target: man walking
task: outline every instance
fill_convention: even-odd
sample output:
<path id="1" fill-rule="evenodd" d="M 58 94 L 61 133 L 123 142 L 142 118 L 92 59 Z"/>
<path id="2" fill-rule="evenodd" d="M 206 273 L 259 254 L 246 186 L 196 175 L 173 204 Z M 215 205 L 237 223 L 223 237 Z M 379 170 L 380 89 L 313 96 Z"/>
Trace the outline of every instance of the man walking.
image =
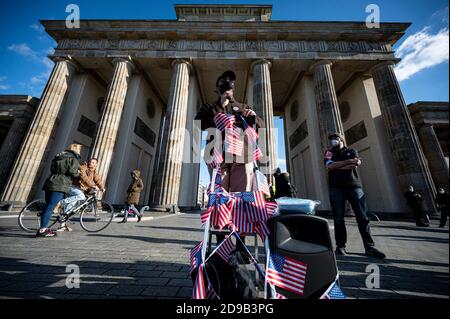
<path id="1" fill-rule="evenodd" d="M 444 190 L 443 188 L 439 188 L 435 200 L 436 205 L 438 208 L 441 214 L 440 222 L 440 226 L 441 228 L 445 227 L 447 221 L 448 213 L 448 207 L 449 193 Z"/>
<path id="2" fill-rule="evenodd" d="M 423 199 L 421 195 L 416 191 L 412 185 L 410 185 L 404 195 L 407 201 L 407 203 L 411 210 L 413 211 L 417 227 L 428 227 L 429 225 L 429 221 L 428 217 L 422 210 L 422 203 Z"/>
<path id="3" fill-rule="evenodd" d="M 356 169 L 362 163 L 358 155 L 356 150 L 349 148 L 344 145 L 344 137 L 336 132 L 328 136 L 331 147 L 325 154 L 324 162 L 328 170 L 328 176 L 330 200 L 334 216 L 334 221 L 336 245 L 336 255 L 346 255 L 346 249 L 347 235 L 344 216 L 345 212 L 345 204 L 348 200 L 353 209 L 365 249 L 365 255 L 378 258 L 385 258 L 385 254 L 376 249 L 370 231 L 369 220 L 367 216 L 367 211 L 365 197 Z"/>

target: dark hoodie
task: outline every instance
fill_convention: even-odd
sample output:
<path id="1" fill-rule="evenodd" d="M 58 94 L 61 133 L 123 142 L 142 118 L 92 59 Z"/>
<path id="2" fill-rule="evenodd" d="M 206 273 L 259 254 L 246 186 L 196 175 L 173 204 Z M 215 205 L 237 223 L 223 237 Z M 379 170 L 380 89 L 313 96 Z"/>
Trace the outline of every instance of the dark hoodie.
<path id="1" fill-rule="evenodd" d="M 73 179 L 79 176 L 80 160 L 81 160 L 80 155 L 70 150 L 66 150 L 56 155 L 52 161 L 50 170 L 51 174 L 47 179 L 44 184 L 43 188 L 45 191 L 62 192 L 67 194 L 72 184 Z"/>
<path id="2" fill-rule="evenodd" d="M 140 177 L 140 171 L 138 170 L 133 170 L 135 171 L 131 172 L 135 174 L 137 178 L 132 180 L 132 181 L 128 188 L 127 193 L 126 203 L 130 205 L 132 204 L 135 205 L 139 204 L 140 194 L 144 186 L 141 178 Z"/>

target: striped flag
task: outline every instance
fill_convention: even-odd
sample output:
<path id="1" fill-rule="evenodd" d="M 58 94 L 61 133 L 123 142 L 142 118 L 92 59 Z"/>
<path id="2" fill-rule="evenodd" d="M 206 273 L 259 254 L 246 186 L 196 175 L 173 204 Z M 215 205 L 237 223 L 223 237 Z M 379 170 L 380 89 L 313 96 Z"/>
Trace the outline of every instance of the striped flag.
<path id="1" fill-rule="evenodd" d="M 284 257 L 271 252 L 269 255 L 268 267 L 266 271 L 266 278 L 267 282 L 276 286 L 298 294 L 303 295 L 304 288 L 305 284 L 307 265 L 304 263 L 295 260 L 288 257 Z"/>
<path id="2" fill-rule="evenodd" d="M 244 132 L 246 136 L 247 136 L 250 143 L 248 143 L 252 146 L 253 152 L 253 157 L 256 161 L 260 160 L 262 156 L 262 152 L 258 146 L 257 143 L 258 138 L 259 138 L 258 134 L 254 128 L 248 125 L 244 119 L 243 120 Z"/>
<path id="3" fill-rule="evenodd" d="M 253 226 L 250 222 L 248 218 L 248 215 L 245 208 L 244 202 L 240 194 L 234 198 L 234 203 L 232 213 L 232 222 L 235 226 L 237 230 L 240 233 L 252 233 L 254 230 Z"/>
<path id="4" fill-rule="evenodd" d="M 255 161 L 257 161 L 261 159 L 263 154 L 262 153 L 262 152 L 258 146 L 256 146 L 253 152 L 253 157 Z"/>
<path id="5" fill-rule="evenodd" d="M 201 264 L 198 269 L 198 271 L 194 286 L 192 299 L 206 299 L 206 289 L 204 277 L 204 264 Z"/>
<path id="6" fill-rule="evenodd" d="M 216 128 L 223 132 L 226 128 L 231 128 L 235 123 L 235 117 L 231 115 L 229 117 L 227 114 L 221 113 L 216 113 L 216 115 L 214 117 L 214 123 L 215 121 Z"/>
<path id="7" fill-rule="evenodd" d="M 220 230 L 230 222 L 231 212 L 232 198 L 223 194 L 213 194 L 216 195 L 215 208 L 212 213 L 211 220 L 211 225 L 214 226 L 218 226 Z"/>
<path id="8" fill-rule="evenodd" d="M 288 298 L 281 294 L 277 292 L 275 292 L 275 298 L 273 299 L 288 299 Z"/>
<path id="9" fill-rule="evenodd" d="M 248 222 L 253 223 L 269 219 L 268 218 L 265 206 L 265 200 L 263 192 L 259 191 L 252 192 L 242 192 L 242 196 L 248 217 Z"/>
<path id="10" fill-rule="evenodd" d="M 320 299 L 345 299 L 345 295 L 344 294 L 340 288 L 336 280 L 327 290 L 321 297 Z"/>
<path id="11" fill-rule="evenodd" d="M 212 206 L 210 207 L 209 207 L 204 211 L 201 212 L 201 223 L 204 224 L 207 222 L 215 208 L 216 207 Z"/>
<path id="12" fill-rule="evenodd" d="M 278 206 L 276 202 L 266 202 L 266 211 L 268 216 L 269 214 L 269 217 L 272 217 L 275 213 L 276 210 Z"/>
<path id="13" fill-rule="evenodd" d="M 235 246 L 232 240 L 232 234 L 229 234 L 226 238 L 220 245 L 217 249 L 216 253 L 218 254 L 220 258 L 224 260 L 226 262 L 228 262 L 231 253 L 235 248 Z"/>
<path id="14" fill-rule="evenodd" d="M 264 242 L 266 238 L 270 233 L 268 226 L 266 221 L 262 221 L 255 224 L 254 227 L 255 232 L 259 235 L 262 241 Z"/>
<path id="15" fill-rule="evenodd" d="M 256 170 L 253 177 L 253 189 L 256 190 L 261 191 L 265 194 L 269 196 L 270 196 L 270 190 L 268 182 L 266 176 L 258 170 Z"/>
<path id="16" fill-rule="evenodd" d="M 193 271 L 201 265 L 203 261 L 202 257 L 202 253 L 203 241 L 201 241 L 191 250 L 190 255 L 190 273 L 191 275 Z"/>
<path id="17" fill-rule="evenodd" d="M 216 147 L 213 147 L 211 158 L 209 164 L 208 162 L 208 166 L 212 168 L 216 167 L 220 167 L 220 165 L 224 160 L 222 153 L 219 151 L 218 151 Z"/>
<path id="18" fill-rule="evenodd" d="M 225 129 L 225 133 L 224 148 L 226 153 L 229 153 L 237 156 L 241 156 L 244 149 L 244 139 L 240 128 L 233 124 L 232 127 L 228 128 Z"/>

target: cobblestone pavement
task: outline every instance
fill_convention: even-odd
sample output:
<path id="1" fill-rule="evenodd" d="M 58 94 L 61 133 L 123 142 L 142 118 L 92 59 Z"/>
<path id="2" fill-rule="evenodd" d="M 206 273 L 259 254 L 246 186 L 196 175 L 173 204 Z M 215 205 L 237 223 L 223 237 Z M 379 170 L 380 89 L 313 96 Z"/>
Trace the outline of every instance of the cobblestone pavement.
<path id="1" fill-rule="evenodd" d="M 197 213 L 157 217 L 140 223 L 114 224 L 100 233 L 85 233 L 78 225 L 74 225 L 74 231 L 62 233 L 56 238 L 46 239 L 34 239 L 33 235 L 20 231 L 15 218 L 0 218 L 0 298 L 190 298 L 192 286 L 188 273 L 188 251 L 203 238 Z M 342 289 L 349 298 L 449 298 L 449 228 L 416 228 L 412 223 L 385 221 L 372 223 L 372 232 L 378 248 L 387 254 L 386 260 L 380 261 L 363 256 L 363 247 L 354 220 L 348 219 L 348 249 L 350 255 L 338 258 Z M 366 267 L 374 262 L 380 270 L 380 289 L 366 289 Z M 71 264 L 79 266 L 81 277 L 80 288 L 66 288 L 66 266 Z"/>

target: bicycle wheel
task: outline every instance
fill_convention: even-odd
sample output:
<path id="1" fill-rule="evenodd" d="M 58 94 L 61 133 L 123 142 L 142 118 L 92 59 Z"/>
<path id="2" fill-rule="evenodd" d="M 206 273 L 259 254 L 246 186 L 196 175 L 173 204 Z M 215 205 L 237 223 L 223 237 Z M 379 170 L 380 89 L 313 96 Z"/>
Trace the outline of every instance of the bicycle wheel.
<path id="1" fill-rule="evenodd" d="M 114 215 L 114 211 L 112 205 L 100 200 L 96 200 L 98 201 L 93 201 L 83 208 L 80 217 L 80 222 L 81 226 L 85 231 L 90 232 L 98 232 L 104 229 L 112 222 Z"/>
<path id="2" fill-rule="evenodd" d="M 20 227 L 24 230 L 30 232 L 36 232 L 40 227 L 40 217 L 43 210 L 46 204 L 44 199 L 38 199 L 31 202 L 24 207 L 21 211 L 18 217 L 18 222 Z"/>

